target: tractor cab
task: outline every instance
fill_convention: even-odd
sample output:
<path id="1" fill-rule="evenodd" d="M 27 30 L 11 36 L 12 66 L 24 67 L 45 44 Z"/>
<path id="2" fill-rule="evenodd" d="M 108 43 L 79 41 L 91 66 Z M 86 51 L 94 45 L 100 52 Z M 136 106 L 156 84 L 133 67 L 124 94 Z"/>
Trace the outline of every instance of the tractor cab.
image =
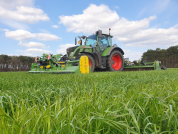
<path id="1" fill-rule="evenodd" d="M 102 34 L 102 31 L 100 30 L 96 32 L 96 34 L 91 35 L 87 37 L 86 38 L 85 45 L 90 46 L 93 48 L 97 48 L 95 49 L 99 52 L 102 52 L 108 47 L 112 46 L 112 39 L 111 39 L 113 36 L 106 34 Z"/>
<path id="2" fill-rule="evenodd" d="M 75 45 L 77 45 L 77 38 L 79 38 L 78 44 L 81 46 L 83 45 L 85 46 L 89 46 L 93 48 L 97 48 L 95 49 L 99 52 L 103 52 L 107 47 L 111 47 L 112 45 L 112 37 L 114 37 L 109 34 L 111 33 L 107 34 L 102 34 L 102 32 L 103 31 L 99 30 L 95 32 L 97 33 L 89 36 L 79 36 L 75 38 Z M 74 48 L 78 47 L 76 46 L 77 47 L 72 47 Z M 84 42 L 84 43 L 81 42 L 85 41 Z M 109 30 L 111 30 L 110 28 Z"/>

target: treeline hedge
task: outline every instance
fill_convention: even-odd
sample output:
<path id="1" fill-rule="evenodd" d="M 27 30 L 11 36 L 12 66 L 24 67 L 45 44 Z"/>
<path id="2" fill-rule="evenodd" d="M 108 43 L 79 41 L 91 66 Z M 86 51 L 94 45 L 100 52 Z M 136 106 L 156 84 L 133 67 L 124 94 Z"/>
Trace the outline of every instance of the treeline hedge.
<path id="1" fill-rule="evenodd" d="M 144 52 L 142 56 L 142 60 L 149 62 L 151 62 L 157 60 L 161 61 L 163 65 L 169 68 L 177 68 L 178 66 L 178 45 L 176 46 L 172 46 L 167 49 L 163 49 L 157 48 L 156 50 L 152 50 L 150 49 L 146 51 L 148 52 Z"/>
<path id="2" fill-rule="evenodd" d="M 12 56 L 4 55 L 0 55 L 0 72 L 13 71 L 26 71 L 30 70 L 31 66 L 31 64 L 36 60 L 34 60 L 35 58 L 34 57 L 20 56 Z"/>
<path id="3" fill-rule="evenodd" d="M 142 61 L 143 60 L 147 62 L 152 62 L 156 60 L 157 60 L 161 61 L 163 65 L 169 68 L 178 68 L 178 46 L 172 46 L 167 49 L 162 49 L 158 48 L 155 50 L 150 49 L 143 53 L 142 57 Z M 0 72 L 11 71 L 29 71 L 31 67 L 31 65 L 35 60 L 35 58 L 34 57 L 22 56 L 16 56 L 0 55 Z"/>

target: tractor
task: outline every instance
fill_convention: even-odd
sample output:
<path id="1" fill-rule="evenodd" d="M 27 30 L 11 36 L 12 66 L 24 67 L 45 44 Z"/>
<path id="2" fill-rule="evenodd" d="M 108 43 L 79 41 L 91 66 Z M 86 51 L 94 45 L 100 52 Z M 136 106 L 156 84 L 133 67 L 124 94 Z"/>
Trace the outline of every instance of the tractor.
<path id="1" fill-rule="evenodd" d="M 62 57 L 61 57 L 60 61 L 73 60 L 79 60 L 82 55 L 86 55 L 89 59 L 89 65 L 91 69 L 90 72 L 92 72 L 96 69 L 104 69 L 110 71 L 122 71 L 124 68 L 124 57 L 123 59 L 124 52 L 119 46 L 118 48 L 116 44 L 112 45 L 112 40 L 113 36 L 110 35 L 110 30 L 112 29 L 109 29 L 109 34 L 103 34 L 101 30 L 96 31 L 96 33 L 92 35 L 88 36 L 78 36 L 79 40 L 78 42 L 79 46 L 71 47 L 66 50 L 67 51 L 67 55 L 65 55 Z M 77 43 L 77 38 L 75 38 L 75 46 Z M 74 65 L 78 66 L 78 63 L 74 63 L 73 65 L 76 66 Z M 84 41 L 84 42 L 82 46 L 83 39 Z"/>
<path id="2" fill-rule="evenodd" d="M 110 30 L 112 29 L 109 29 L 109 34 L 103 34 L 101 30 L 96 31 L 96 33 L 92 35 L 88 36 L 78 36 L 79 40 L 78 42 L 78 46 L 71 47 L 66 50 L 67 54 L 63 56 L 60 54 L 55 55 L 49 54 L 50 55 L 44 54 L 43 55 L 43 56 L 35 58 L 35 63 L 33 63 L 31 69 L 28 73 L 86 73 L 93 72 L 96 70 L 118 71 L 122 71 L 147 70 L 162 70 L 160 69 L 166 70 L 166 67 L 163 66 L 160 61 L 156 61 L 148 63 L 140 61 L 136 62 L 130 62 L 124 59 L 123 54 L 124 56 L 124 51 L 119 47 L 115 44 L 113 46 L 112 41 L 113 36 L 110 35 Z M 77 45 L 77 38 L 75 38 L 75 45 Z M 81 43 L 84 42 L 83 44 Z"/>

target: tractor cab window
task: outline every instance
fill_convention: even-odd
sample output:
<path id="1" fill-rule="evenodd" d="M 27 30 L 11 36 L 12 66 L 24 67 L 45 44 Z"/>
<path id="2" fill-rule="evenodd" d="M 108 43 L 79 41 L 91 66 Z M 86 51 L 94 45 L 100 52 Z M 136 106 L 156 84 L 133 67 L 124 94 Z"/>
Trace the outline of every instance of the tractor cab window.
<path id="1" fill-rule="evenodd" d="M 90 37 L 89 35 L 86 41 L 86 45 L 89 45 L 93 47 L 96 47 L 97 36 L 95 35 L 91 35 Z"/>
<path id="2" fill-rule="evenodd" d="M 99 38 L 100 50 L 103 51 L 108 47 L 108 36 L 102 35 L 102 38 L 100 40 Z"/>

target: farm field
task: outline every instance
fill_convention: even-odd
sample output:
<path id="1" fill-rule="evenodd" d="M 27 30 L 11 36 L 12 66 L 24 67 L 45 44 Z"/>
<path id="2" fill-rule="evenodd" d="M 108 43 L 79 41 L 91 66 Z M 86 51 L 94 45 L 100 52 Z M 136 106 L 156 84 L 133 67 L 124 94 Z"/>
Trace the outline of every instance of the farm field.
<path id="1" fill-rule="evenodd" d="M 27 72 L 8 72 L 0 73 L 0 134 L 33 133 L 45 134 L 49 133 L 72 134 L 93 134 L 99 133 L 106 134 L 148 134 L 152 133 L 156 134 L 161 133 L 168 134 L 178 134 L 178 69 L 169 69 L 165 71 L 152 71 L 118 72 L 99 72 L 88 74 L 62 74 L 58 75 L 54 74 L 30 74 Z"/>

